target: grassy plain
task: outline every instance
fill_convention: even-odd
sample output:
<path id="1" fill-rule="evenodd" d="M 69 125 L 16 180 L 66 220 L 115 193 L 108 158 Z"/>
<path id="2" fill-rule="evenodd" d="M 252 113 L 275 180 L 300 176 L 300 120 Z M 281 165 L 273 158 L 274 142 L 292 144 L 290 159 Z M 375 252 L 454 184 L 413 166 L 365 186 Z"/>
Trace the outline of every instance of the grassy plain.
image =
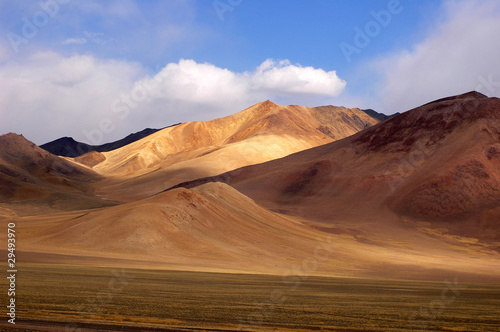
<path id="1" fill-rule="evenodd" d="M 0 331 L 135 331 L 139 330 L 150 331 L 162 330 L 175 331 L 406 331 L 500 331 L 500 285 L 463 284 L 452 276 L 446 281 L 426 282 L 287 276 L 249 275 L 85 267 L 55 265 L 25 264 L 18 267 L 16 299 L 16 325 L 7 324 L 4 312 L 0 325 Z M 0 287 L 8 289 L 6 282 L 2 281 Z"/>

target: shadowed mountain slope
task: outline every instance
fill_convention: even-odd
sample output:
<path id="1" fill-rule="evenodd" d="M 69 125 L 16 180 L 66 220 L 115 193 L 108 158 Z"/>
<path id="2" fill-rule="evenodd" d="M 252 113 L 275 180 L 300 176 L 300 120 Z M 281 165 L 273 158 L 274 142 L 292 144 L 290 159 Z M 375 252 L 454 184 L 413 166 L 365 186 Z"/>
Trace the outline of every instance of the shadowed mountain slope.
<path id="1" fill-rule="evenodd" d="M 79 166 L 74 159 L 56 157 L 15 137 L 4 142 L 3 166 L 30 174 L 47 196 L 69 192 L 68 184 L 83 185 L 95 180 L 89 187 L 75 188 L 73 197 L 88 205 L 89 196 L 120 200 L 121 204 L 82 211 L 75 205 L 65 203 L 68 211 L 21 218 L 4 209 L 0 222 L 16 221 L 16 234 L 24 240 L 18 249 L 25 261 L 129 266 L 201 271 L 237 272 L 441 280 L 455 275 L 462 281 L 499 281 L 500 271 L 499 238 L 500 100 L 470 93 L 433 102 L 379 123 L 360 110 L 329 107 L 309 108 L 261 103 L 233 116 L 206 122 L 188 123 L 160 131 L 117 150 L 102 153 L 94 152 L 78 157 Z M 46 183 L 59 162 L 70 169 L 63 175 L 67 183 L 50 186 Z M 197 178 L 171 190 L 162 190 L 183 181 Z M 222 170 L 233 170 L 217 176 L 207 177 Z"/>
<path id="2" fill-rule="evenodd" d="M 0 201 L 5 211 L 9 210 L 7 204 L 15 204 L 11 208 L 23 214 L 30 214 L 30 208 L 23 203 L 35 205 L 50 206 L 55 208 L 66 209 L 83 208 L 109 205 L 109 203 L 104 203 L 90 194 L 92 190 L 88 183 L 99 181 L 101 177 L 93 171 L 66 159 L 51 154 L 37 146 L 20 135 L 12 134 L 0 135 Z"/>
<path id="3" fill-rule="evenodd" d="M 392 227 L 392 221 L 401 224 L 403 220 L 416 223 L 426 222 L 442 228 L 441 232 L 473 237 L 487 242 L 496 250 L 500 249 L 500 99 L 487 97 L 475 92 L 438 100 L 409 111 L 343 140 L 325 145 L 262 164 L 243 168 L 218 176 L 179 185 L 189 187 L 212 181 L 221 181 L 229 184 L 268 208 L 290 214 L 309 218 L 323 224 L 342 224 L 361 225 L 367 222 L 374 231 Z"/>
<path id="4" fill-rule="evenodd" d="M 362 111 L 369 115 L 370 116 L 381 121 L 381 122 L 391 118 L 400 114 L 399 112 L 388 116 L 382 113 L 379 113 L 375 111 L 372 109 L 363 109 Z"/>
<path id="5" fill-rule="evenodd" d="M 358 109 L 350 109 L 330 106 L 311 108 L 296 106 L 281 106 L 267 101 L 255 105 L 237 114 L 206 122 L 191 122 L 164 129 L 138 141 L 116 150 L 103 153 L 103 156 L 94 156 L 90 162 L 94 170 L 109 178 L 99 188 L 99 193 L 108 198 L 127 201 L 144 198 L 160 191 L 165 188 L 185 181 L 207 176 L 214 175 L 248 165 L 261 163 L 349 136 L 379 122 Z"/>
<path id="6" fill-rule="evenodd" d="M 147 128 L 139 132 L 131 134 L 120 140 L 100 145 L 91 145 L 76 141 L 71 137 L 63 137 L 39 146 L 41 148 L 55 155 L 74 158 L 93 151 L 100 152 L 105 152 L 114 150 L 134 142 L 150 135 L 162 129 L 155 129 Z"/>
<path id="7" fill-rule="evenodd" d="M 42 262 L 47 259 L 65 262 L 66 257 L 79 257 L 87 264 L 112 264 L 114 259 L 120 260 L 120 266 L 183 270 L 257 273 L 294 275 L 301 274 L 311 275 L 372 277 L 418 279 L 439 279 L 452 273 L 462 280 L 498 280 L 495 268 L 497 261 L 494 257 L 486 257 L 490 252 L 479 246 L 473 247 L 457 261 L 457 250 L 452 246 L 461 244 L 457 239 L 444 244 L 439 238 L 429 238 L 424 234 L 406 233 L 407 241 L 397 241 L 388 236 L 335 234 L 316 229 L 306 224 L 303 219 L 275 213 L 258 205 L 254 201 L 227 185 L 220 183 L 209 183 L 193 189 L 179 188 L 139 201 L 86 212 L 76 212 L 32 218 L 24 218 L 17 230 L 23 237 L 23 251 L 39 253 L 30 260 Z M 290 281 L 297 280 L 290 276 Z"/>

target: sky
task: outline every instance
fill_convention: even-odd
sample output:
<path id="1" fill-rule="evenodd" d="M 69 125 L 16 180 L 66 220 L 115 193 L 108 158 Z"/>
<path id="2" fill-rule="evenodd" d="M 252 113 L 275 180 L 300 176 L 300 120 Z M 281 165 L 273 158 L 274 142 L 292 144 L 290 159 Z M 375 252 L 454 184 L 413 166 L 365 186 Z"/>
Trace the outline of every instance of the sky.
<path id="1" fill-rule="evenodd" d="M 354 1 L 314 0 L 105 0 L 62 0 L 18 1 L 0 0 L 0 134 L 15 132 L 39 145 L 67 135 L 86 143 L 97 145 L 116 140 L 148 127 L 161 128 L 180 122 L 209 120 L 233 114 L 261 101 L 269 100 L 282 105 L 296 104 L 310 107 L 328 105 L 368 108 L 387 114 L 402 112 L 439 98 L 475 90 L 492 97 L 500 97 L 500 0 L 358 0 Z"/>

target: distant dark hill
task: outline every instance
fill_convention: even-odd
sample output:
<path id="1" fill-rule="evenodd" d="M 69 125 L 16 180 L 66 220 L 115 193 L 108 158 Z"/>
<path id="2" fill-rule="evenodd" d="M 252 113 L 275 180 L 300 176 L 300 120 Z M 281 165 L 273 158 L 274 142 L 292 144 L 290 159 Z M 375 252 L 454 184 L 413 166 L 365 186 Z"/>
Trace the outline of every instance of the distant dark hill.
<path id="1" fill-rule="evenodd" d="M 69 157 L 77 157 L 84 154 L 89 152 L 95 150 L 96 147 L 80 142 L 76 141 L 71 137 L 63 137 L 39 146 L 41 148 L 55 155 Z"/>
<path id="2" fill-rule="evenodd" d="M 391 115 L 386 115 L 382 113 L 377 112 L 372 109 L 362 109 L 362 111 L 366 113 L 368 115 L 382 122 L 383 121 L 384 121 L 400 114 L 399 112 Z"/>
<path id="3" fill-rule="evenodd" d="M 101 179 L 100 175 L 95 172 L 63 158 L 54 155 L 40 148 L 20 135 L 10 133 L 0 136 L 0 202 L 4 207 L 8 206 L 10 211 L 16 211 L 21 215 L 36 214 L 40 211 L 96 208 L 112 204 L 93 195 L 91 184 Z"/>
<path id="4" fill-rule="evenodd" d="M 120 140 L 96 146 L 76 141 L 71 137 L 65 137 L 46 143 L 39 147 L 55 155 L 75 158 L 93 151 L 102 152 L 108 152 L 122 147 L 148 136 L 162 129 L 155 129 L 147 128 L 139 132 L 131 134 Z M 176 126 L 176 124 L 169 127 Z"/>

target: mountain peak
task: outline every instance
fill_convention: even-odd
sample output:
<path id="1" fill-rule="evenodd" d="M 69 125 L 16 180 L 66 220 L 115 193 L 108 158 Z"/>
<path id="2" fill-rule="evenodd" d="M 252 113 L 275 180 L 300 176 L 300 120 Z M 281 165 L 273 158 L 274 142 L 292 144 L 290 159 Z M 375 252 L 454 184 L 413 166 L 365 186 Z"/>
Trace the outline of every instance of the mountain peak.
<path id="1" fill-rule="evenodd" d="M 352 141 L 357 144 L 366 144 L 367 148 L 374 150 L 386 150 L 390 148 L 400 150 L 410 150 L 413 145 L 419 140 L 425 139 L 429 144 L 433 144 L 444 139 L 452 132 L 459 127 L 465 122 L 469 124 L 475 123 L 482 119 L 488 119 L 495 122 L 499 117 L 498 109 L 499 111 L 500 101 L 495 98 L 489 98 L 480 93 L 474 91 L 464 94 L 443 98 L 410 110 L 388 120 L 385 125 L 373 128 L 361 134 Z"/>
<path id="2" fill-rule="evenodd" d="M 249 107 L 241 112 L 239 113 L 245 113 L 245 111 L 250 110 L 254 110 L 263 111 L 261 110 L 267 111 L 271 111 L 284 106 L 280 105 L 279 105 L 269 100 L 267 100 L 258 103 L 254 105 Z"/>
<path id="3" fill-rule="evenodd" d="M 0 135 L 0 139 L 11 140 L 15 140 L 23 138 L 24 140 L 24 136 L 22 135 L 10 132 L 11 133 L 3 134 L 5 135 Z"/>
<path id="4" fill-rule="evenodd" d="M 27 139 L 22 135 L 14 133 L 9 133 L 4 135 L 0 135 L 0 146 L 2 150 L 10 153 L 15 153 L 16 151 L 23 150 L 27 148 L 32 148 L 36 145 Z"/>
<path id="5" fill-rule="evenodd" d="M 273 102 L 269 100 L 267 100 L 262 102 L 261 102 L 255 105 L 270 107 L 275 106 L 280 106 L 278 105 Z"/>
<path id="6" fill-rule="evenodd" d="M 76 142 L 73 137 L 72 137 L 64 136 L 66 137 L 62 137 L 54 141 L 59 141 L 72 142 Z"/>
<path id="7" fill-rule="evenodd" d="M 457 97 L 463 96 L 462 97 L 462 98 L 471 97 L 479 99 L 485 98 L 489 98 L 487 96 L 481 93 L 474 90 L 475 91 L 471 91 L 458 96 Z"/>
<path id="8" fill-rule="evenodd" d="M 441 98 L 425 104 L 421 106 L 429 105 L 435 103 L 449 101 L 455 100 L 470 99 L 485 99 L 489 98 L 485 95 L 479 92 L 475 91 L 472 91 L 458 95 Z"/>

